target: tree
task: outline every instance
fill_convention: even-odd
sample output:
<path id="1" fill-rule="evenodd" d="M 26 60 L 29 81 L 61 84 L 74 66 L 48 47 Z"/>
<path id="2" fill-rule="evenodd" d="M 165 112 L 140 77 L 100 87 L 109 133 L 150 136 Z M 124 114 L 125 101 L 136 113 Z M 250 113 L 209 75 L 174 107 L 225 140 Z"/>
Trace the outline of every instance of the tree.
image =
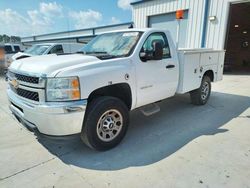
<path id="1" fill-rule="evenodd" d="M 9 42 L 16 43 L 20 43 L 21 42 L 21 38 L 17 36 L 11 36 L 9 37 L 8 35 L 4 34 L 2 35 L 0 35 L 0 43 L 11 43 Z"/>
<path id="2" fill-rule="evenodd" d="M 10 39 L 10 41 L 14 43 L 18 43 L 21 42 L 21 38 L 16 36 L 11 36 Z"/>
<path id="3" fill-rule="evenodd" d="M 9 43 L 10 41 L 10 37 L 9 36 L 4 34 L 3 37 L 3 42 L 5 43 Z"/>

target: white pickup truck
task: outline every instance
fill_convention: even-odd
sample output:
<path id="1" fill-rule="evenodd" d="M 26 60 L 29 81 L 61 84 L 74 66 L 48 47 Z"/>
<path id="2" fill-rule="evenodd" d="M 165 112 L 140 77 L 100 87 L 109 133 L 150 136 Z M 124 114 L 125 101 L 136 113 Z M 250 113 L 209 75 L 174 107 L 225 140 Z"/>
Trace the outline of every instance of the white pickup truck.
<path id="1" fill-rule="evenodd" d="M 224 56 L 224 51 L 218 51 L 209 49 L 177 50 L 168 31 L 155 29 L 130 29 L 102 34 L 96 37 L 80 50 L 78 54 L 66 55 L 48 55 L 17 60 L 13 62 L 9 68 L 8 74 L 9 86 L 7 91 L 11 110 L 18 120 L 31 129 L 37 129 L 40 133 L 52 136 L 63 136 L 81 133 L 81 137 L 84 143 L 97 150 L 107 150 L 116 146 L 124 137 L 129 124 L 129 111 L 141 107 L 144 114 L 149 115 L 159 110 L 155 104 L 151 109 L 143 106 L 149 105 L 178 94 L 190 93 L 192 103 L 196 105 L 205 105 L 210 97 L 211 87 L 211 82 L 222 80 Z"/>
<path id="2" fill-rule="evenodd" d="M 9 62 L 8 63 L 9 65 L 14 61 L 16 60 L 34 56 L 46 55 L 51 54 L 75 53 L 76 52 L 81 48 L 82 48 L 83 44 L 77 43 L 45 43 L 41 44 L 34 44 L 34 45 L 23 52 L 19 52 L 12 56 Z"/>

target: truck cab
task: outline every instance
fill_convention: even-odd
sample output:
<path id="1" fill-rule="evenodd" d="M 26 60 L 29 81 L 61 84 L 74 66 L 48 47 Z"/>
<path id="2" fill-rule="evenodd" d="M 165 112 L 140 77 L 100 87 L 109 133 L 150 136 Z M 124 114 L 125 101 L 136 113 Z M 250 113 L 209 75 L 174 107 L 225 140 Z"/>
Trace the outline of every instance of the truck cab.
<path id="1" fill-rule="evenodd" d="M 179 94 L 190 93 L 192 103 L 196 105 L 205 105 L 210 97 L 211 89 L 211 82 L 222 80 L 222 75 L 224 56 L 224 50 L 202 49 L 177 49 L 168 31 L 157 29 L 129 29 L 101 34 L 91 41 L 76 54 L 66 55 L 60 55 L 38 56 L 14 61 L 9 68 L 8 75 L 9 87 L 7 91 L 10 103 L 10 109 L 18 120 L 27 127 L 37 130 L 41 133 L 52 136 L 64 136 L 81 133 L 82 141 L 91 148 L 98 150 L 108 150 L 119 144 L 125 135 L 129 124 L 129 111 L 139 108 L 146 115 L 150 115 L 160 110 L 156 102 Z M 150 110 L 145 110 L 144 106 L 154 104 Z"/>

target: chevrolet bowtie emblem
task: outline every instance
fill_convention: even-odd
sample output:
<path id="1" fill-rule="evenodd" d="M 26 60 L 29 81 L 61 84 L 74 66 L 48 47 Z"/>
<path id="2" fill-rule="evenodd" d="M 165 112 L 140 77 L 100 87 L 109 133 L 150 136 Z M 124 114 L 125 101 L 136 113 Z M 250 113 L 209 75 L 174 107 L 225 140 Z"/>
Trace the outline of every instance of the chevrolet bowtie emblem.
<path id="1" fill-rule="evenodd" d="M 17 80 L 16 79 L 12 79 L 11 82 L 12 86 L 16 89 L 18 88 L 19 84 Z"/>

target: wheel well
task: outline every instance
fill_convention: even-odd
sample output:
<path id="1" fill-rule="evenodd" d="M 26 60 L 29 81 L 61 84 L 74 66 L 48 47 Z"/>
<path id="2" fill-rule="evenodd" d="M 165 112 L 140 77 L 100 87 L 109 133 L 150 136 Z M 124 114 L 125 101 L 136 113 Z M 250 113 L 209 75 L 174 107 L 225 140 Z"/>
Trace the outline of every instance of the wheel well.
<path id="1" fill-rule="evenodd" d="M 103 87 L 95 90 L 89 95 L 88 99 L 88 103 L 92 101 L 94 98 L 102 96 L 110 96 L 118 98 L 124 102 L 130 111 L 132 104 L 132 97 L 131 90 L 130 86 L 126 83 L 119 83 L 121 84 L 116 84 L 108 86 Z"/>
<path id="2" fill-rule="evenodd" d="M 209 70 L 205 72 L 204 76 L 208 76 L 211 80 L 213 83 L 214 79 L 214 74 L 212 70 Z"/>

